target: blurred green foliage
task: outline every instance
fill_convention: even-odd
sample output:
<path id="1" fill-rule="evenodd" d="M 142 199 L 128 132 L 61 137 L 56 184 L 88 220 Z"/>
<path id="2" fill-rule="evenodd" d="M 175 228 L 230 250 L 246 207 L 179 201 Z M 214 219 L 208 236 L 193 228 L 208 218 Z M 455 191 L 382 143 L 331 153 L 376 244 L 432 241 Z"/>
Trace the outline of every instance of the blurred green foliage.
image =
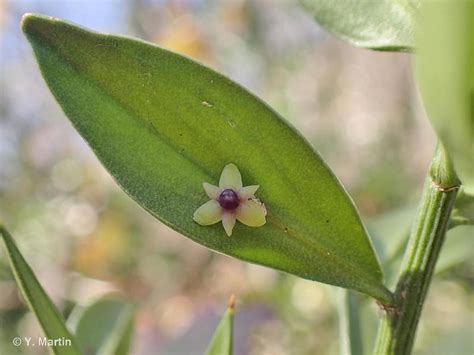
<path id="1" fill-rule="evenodd" d="M 235 319 L 236 354 L 336 354 L 338 350 L 336 313 L 331 288 L 214 254 L 176 234 L 157 222 L 122 193 L 65 120 L 45 87 L 18 25 L 23 12 L 37 11 L 68 19 L 102 31 L 126 33 L 190 55 L 219 70 L 258 94 L 286 117 L 312 142 L 347 188 L 367 221 L 382 221 L 393 213 L 412 215 L 434 147 L 434 136 L 420 106 L 411 76 L 409 54 L 373 52 L 354 48 L 327 34 L 296 3 L 279 1 L 155 1 L 151 0 L 98 2 L 84 0 L 59 4 L 51 1 L 24 2 L 8 1 L 0 3 L 0 71 L 0 219 L 7 222 L 25 256 L 49 294 L 67 317 L 74 305 L 84 306 L 97 297 L 114 291 L 137 306 L 133 354 L 203 354 L 220 318 L 222 307 L 230 294 L 235 293 L 240 302 Z M 457 345 L 456 354 L 472 354 L 474 346 L 470 331 L 473 327 L 474 275 L 472 261 L 464 259 L 436 276 L 427 302 L 415 354 L 445 354 L 449 346 Z M 30 354 L 32 349 L 12 347 L 11 339 L 19 334 L 34 336 L 41 334 L 37 323 L 20 297 L 2 250 L 0 256 L 0 354 Z M 394 251 L 407 226 L 396 221 L 392 224 L 378 223 L 383 232 L 371 232 L 382 250 Z M 380 311 L 370 302 L 364 302 L 363 334 L 369 344 L 375 338 L 371 331 Z M 453 228 L 453 233 L 473 236 L 472 227 Z M 182 350 L 188 340 L 193 339 L 191 349 Z M 35 349 L 36 355 L 47 350 Z"/>

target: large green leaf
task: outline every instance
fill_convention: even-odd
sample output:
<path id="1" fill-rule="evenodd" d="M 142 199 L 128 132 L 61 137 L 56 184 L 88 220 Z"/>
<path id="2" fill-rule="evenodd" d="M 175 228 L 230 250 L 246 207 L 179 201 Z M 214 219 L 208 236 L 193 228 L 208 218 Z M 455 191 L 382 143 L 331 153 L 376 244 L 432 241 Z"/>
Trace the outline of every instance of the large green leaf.
<path id="1" fill-rule="evenodd" d="M 131 305 L 117 298 L 111 297 L 104 297 L 94 302 L 85 308 L 79 307 L 74 309 L 68 321 L 68 323 L 75 332 L 76 338 L 85 354 L 110 355 L 124 355 L 128 354 L 133 333 L 133 319 L 134 311 Z"/>
<path id="2" fill-rule="evenodd" d="M 13 239 L 6 229 L 0 225 L 0 233 L 5 244 L 8 256 L 16 281 L 22 292 L 22 293 L 30 308 L 34 313 L 44 332 L 47 339 L 54 343 L 50 348 L 54 354 L 63 355 L 76 355 L 80 354 L 76 341 L 67 328 L 63 317 L 51 301 L 38 281 L 36 277 L 18 249 Z M 31 344 L 39 345 L 32 339 Z"/>
<path id="3" fill-rule="evenodd" d="M 383 285 L 380 267 L 365 229 L 351 200 L 331 171 L 306 141 L 267 105 L 227 78 L 185 57 L 159 48 L 151 44 L 122 37 L 91 32 L 55 18 L 28 14 L 23 19 L 23 29 L 32 45 L 45 80 L 66 114 L 122 188 L 143 207 L 170 227 L 211 249 L 248 261 L 268 266 L 306 278 L 361 291 L 390 303 L 390 295 Z M 238 223 L 231 237 L 227 237 L 221 225 L 201 226 L 192 220 L 193 212 L 208 199 L 202 188 L 202 182 L 217 184 L 223 166 L 232 162 L 241 170 L 245 185 L 259 184 L 258 197 L 264 201 L 268 209 L 267 224 L 254 229 Z"/>
<path id="4" fill-rule="evenodd" d="M 417 14 L 420 0 L 360 0 L 344 1 L 322 0 L 300 0 L 304 7 L 315 17 L 316 21 L 340 38 L 358 47 L 390 51 L 410 51 L 414 49 L 414 32 Z"/>
<path id="5" fill-rule="evenodd" d="M 233 296 L 232 296 L 227 310 L 217 327 L 215 331 L 212 339 L 210 343 L 206 352 L 206 355 L 233 355 L 233 328 L 234 316 L 235 300 Z"/>
<path id="6" fill-rule="evenodd" d="M 474 52 L 474 3 L 470 1 L 427 1 L 422 3 L 419 35 L 417 41 L 416 72 L 419 85 L 425 108 L 438 136 L 454 162 L 454 166 L 462 182 L 470 192 L 474 192 Z"/>

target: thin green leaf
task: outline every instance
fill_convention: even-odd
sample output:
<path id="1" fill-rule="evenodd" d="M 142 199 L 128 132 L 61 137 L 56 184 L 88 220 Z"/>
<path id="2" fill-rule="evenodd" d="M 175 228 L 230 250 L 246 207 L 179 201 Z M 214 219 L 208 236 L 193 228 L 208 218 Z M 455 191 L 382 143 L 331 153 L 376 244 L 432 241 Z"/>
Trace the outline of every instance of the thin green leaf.
<path id="1" fill-rule="evenodd" d="M 435 272 L 439 274 L 447 271 L 461 264 L 474 258 L 474 226 L 459 226 L 449 231 L 446 238 L 445 242 L 441 251 L 440 257 L 437 263 Z"/>
<path id="2" fill-rule="evenodd" d="M 382 264 L 387 261 L 393 258 L 400 253 L 400 249 L 405 245 L 409 235 L 411 224 L 417 210 L 417 205 L 410 205 L 405 207 L 390 211 L 377 216 L 369 220 L 367 224 L 369 232 L 372 238 L 377 251 L 377 255 L 380 257 Z"/>
<path id="3" fill-rule="evenodd" d="M 456 200 L 455 207 L 451 215 L 450 224 L 450 229 L 460 225 L 474 225 L 474 195 L 468 194 L 462 187 L 458 194 Z"/>
<path id="4" fill-rule="evenodd" d="M 233 355 L 233 325 L 235 305 L 235 300 L 233 295 L 229 301 L 229 305 L 227 310 L 217 327 L 213 337 L 206 352 L 206 355 Z"/>
<path id="5" fill-rule="evenodd" d="M 369 222 L 369 229 L 374 237 L 379 254 L 383 256 L 381 260 L 389 284 L 394 281 L 398 274 L 403 255 L 408 242 L 409 232 L 413 220 L 414 207 L 409 207 L 387 213 Z M 457 226 L 456 221 L 451 220 L 449 229 L 436 266 L 436 273 L 445 272 L 456 266 L 473 258 L 474 254 L 474 248 L 471 247 L 474 242 L 472 236 L 474 231 L 474 227 L 470 225 L 465 225 Z M 471 208 L 471 196 L 466 194 L 461 191 L 458 195 L 456 202 L 457 207 Z M 455 219 L 459 217 L 458 213 L 455 217 Z"/>
<path id="6" fill-rule="evenodd" d="M 21 291 L 31 310 L 35 315 L 48 340 L 54 343 L 50 348 L 53 353 L 59 355 L 76 355 L 81 354 L 77 347 L 76 340 L 66 327 L 64 319 L 47 295 L 29 266 L 21 254 L 9 232 L 0 224 L 0 234 L 4 241 L 11 266 L 17 283 Z"/>
<path id="7" fill-rule="evenodd" d="M 351 291 L 342 289 L 337 289 L 337 308 L 339 323 L 339 340 L 340 348 L 339 355 L 364 355 L 364 347 L 362 333 L 361 313 L 362 305 L 357 295 Z"/>
<path id="8" fill-rule="evenodd" d="M 416 72 L 422 98 L 428 115 L 438 136 L 442 142 L 453 162 L 457 173 L 463 184 L 470 192 L 474 192 L 474 67 L 474 2 L 465 0 L 453 2 L 447 1 L 424 1 L 420 9 L 421 17 L 419 33 L 417 41 Z"/>
<path id="9" fill-rule="evenodd" d="M 106 347 L 104 348 L 105 350 L 104 354 L 127 355 L 130 354 L 130 350 L 132 345 L 134 332 L 133 314 L 134 313 L 130 312 L 129 320 L 125 319 L 122 323 L 122 327 L 117 328 L 118 330 L 115 334 L 109 341 Z"/>
<path id="10" fill-rule="evenodd" d="M 91 32 L 58 19 L 30 14 L 23 18 L 23 30 L 32 45 L 45 80 L 66 114 L 122 188 L 146 210 L 172 228 L 210 249 L 248 261 L 278 269 L 309 279 L 358 290 L 389 303 L 390 295 L 382 283 L 382 273 L 366 231 L 351 200 L 336 178 L 312 147 L 277 114 L 261 101 L 227 78 L 187 58 L 144 42 L 122 37 Z M 202 182 L 217 184 L 222 168 L 229 163 L 235 163 L 241 171 L 245 185 L 260 185 L 257 195 L 268 206 L 267 224 L 254 229 L 238 223 L 231 237 L 226 236 L 221 225 L 201 226 L 193 221 L 193 212 L 208 199 L 202 188 Z"/>
<path id="11" fill-rule="evenodd" d="M 107 297 L 103 297 L 85 308 L 79 307 L 74 309 L 68 321 L 68 323 L 75 332 L 76 337 L 82 349 L 83 353 L 88 353 L 100 355 L 124 355 L 128 354 L 133 333 L 133 319 L 134 311 L 131 305 L 117 298 Z"/>
<path id="12" fill-rule="evenodd" d="M 303 5 L 315 18 L 317 22 L 340 38 L 358 47 L 389 51 L 412 51 L 414 47 L 414 29 L 420 0 L 368 0 L 346 1 L 318 0 L 300 0 Z"/>

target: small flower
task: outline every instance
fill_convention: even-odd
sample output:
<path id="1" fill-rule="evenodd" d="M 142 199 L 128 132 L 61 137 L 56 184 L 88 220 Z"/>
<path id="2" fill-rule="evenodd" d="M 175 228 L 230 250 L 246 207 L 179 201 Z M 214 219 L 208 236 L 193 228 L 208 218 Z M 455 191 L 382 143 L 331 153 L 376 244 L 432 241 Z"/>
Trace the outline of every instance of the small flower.
<path id="1" fill-rule="evenodd" d="M 230 236 L 237 220 L 248 226 L 255 227 L 263 226 L 266 222 L 266 210 L 264 204 L 259 201 L 254 195 L 260 185 L 254 185 L 243 187 L 241 175 L 236 165 L 232 164 L 228 164 L 224 168 L 221 174 L 218 187 L 205 182 L 203 188 L 211 200 L 202 205 L 195 211 L 193 219 L 200 225 L 212 225 L 222 221 L 223 226 L 227 235 Z"/>

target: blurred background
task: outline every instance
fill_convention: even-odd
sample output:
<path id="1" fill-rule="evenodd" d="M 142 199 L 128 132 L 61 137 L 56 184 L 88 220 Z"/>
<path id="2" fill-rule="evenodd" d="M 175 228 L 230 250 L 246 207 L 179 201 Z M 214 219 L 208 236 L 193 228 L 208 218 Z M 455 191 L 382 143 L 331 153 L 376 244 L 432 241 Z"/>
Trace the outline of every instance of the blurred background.
<path id="1" fill-rule="evenodd" d="M 338 327 L 335 303 L 335 288 L 304 280 L 213 253 L 174 232 L 146 213 L 120 190 L 64 116 L 43 82 L 31 51 L 19 28 L 20 17 L 26 12 L 36 12 L 63 18 L 95 30 L 130 35 L 188 55 L 225 74 L 261 97 L 297 127 L 317 149 L 349 191 L 369 227 L 388 277 L 397 269 L 397 252 L 412 220 L 435 143 L 434 134 L 423 114 L 412 75 L 410 54 L 376 52 L 353 48 L 324 31 L 294 0 L 126 0 L 14 1 L 2 0 L 0 6 L 0 218 L 10 229 L 22 252 L 53 300 L 67 317 L 74 305 L 86 305 L 101 296 L 114 293 L 137 306 L 132 354 L 202 354 L 231 294 L 237 297 L 236 333 L 235 346 L 237 355 L 338 354 Z M 473 227 L 457 227 L 447 236 L 455 247 L 445 248 L 446 259 L 431 288 L 417 340 L 415 354 L 474 354 L 474 262 Z M 46 348 L 12 347 L 13 336 L 36 336 L 42 334 L 37 322 L 20 296 L 5 256 L 4 248 L 0 248 L 0 354 L 45 354 Z M 373 340 L 374 323 L 381 314 L 372 301 L 361 298 L 364 309 L 364 334 L 370 345 Z M 458 245 L 462 237 L 471 244 Z"/>

